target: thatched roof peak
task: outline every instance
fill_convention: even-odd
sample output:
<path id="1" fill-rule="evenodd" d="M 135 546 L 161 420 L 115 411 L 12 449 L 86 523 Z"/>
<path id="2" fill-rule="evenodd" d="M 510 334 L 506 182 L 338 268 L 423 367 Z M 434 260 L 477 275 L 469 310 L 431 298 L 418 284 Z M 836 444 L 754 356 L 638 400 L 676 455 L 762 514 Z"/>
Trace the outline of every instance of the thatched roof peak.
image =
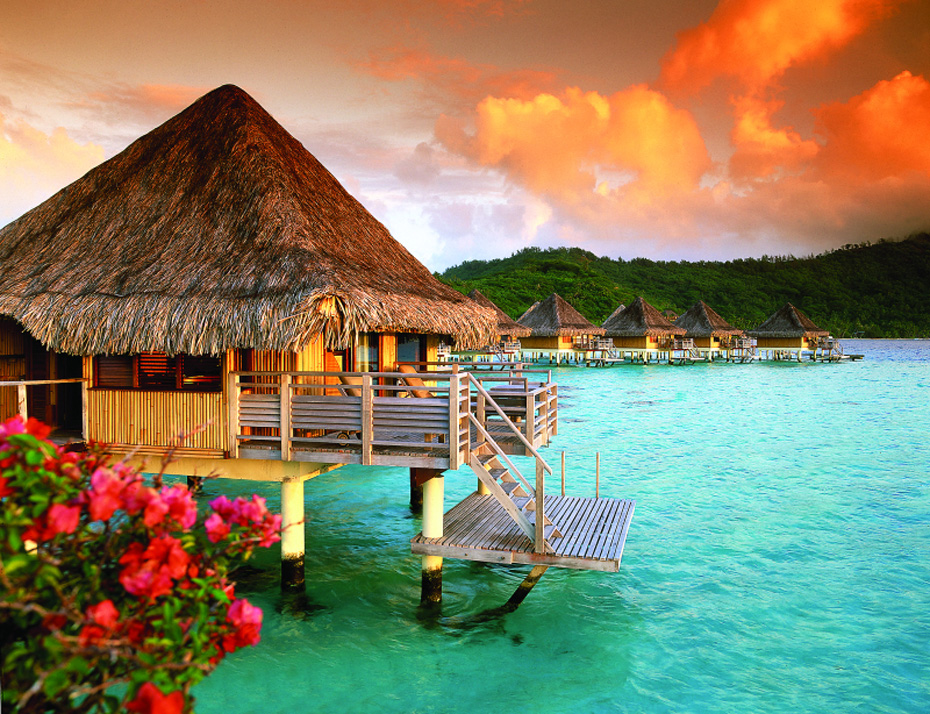
<path id="1" fill-rule="evenodd" d="M 451 335 L 461 343 L 480 345 L 494 338 L 494 315 L 438 281 L 295 139 L 243 90 L 228 84 L 213 91 L 0 231 L 0 314 L 10 315 L 51 349 L 80 354 L 137 352 L 151 350 L 208 354 L 235 347 L 297 350 L 321 333 L 330 344 L 346 345 L 357 331 L 382 330 Z"/>
<path id="2" fill-rule="evenodd" d="M 606 327 L 607 324 L 616 318 L 626 307 L 622 302 L 601 324 L 601 327 L 607 328 Z"/>
<path id="3" fill-rule="evenodd" d="M 827 336 L 829 332 L 818 327 L 805 315 L 790 303 L 786 304 L 759 326 L 747 332 L 748 336 L 755 337 L 787 338 L 800 337 Z"/>
<path id="4" fill-rule="evenodd" d="M 476 288 L 468 293 L 468 297 L 479 305 L 493 310 L 497 316 L 498 332 L 499 336 L 509 336 L 518 338 L 523 337 L 528 337 L 531 333 L 531 329 L 519 324 L 515 321 L 500 308 Z"/>
<path id="5" fill-rule="evenodd" d="M 569 336 L 584 335 L 603 335 L 603 329 L 594 325 L 555 292 L 548 297 L 532 306 L 516 321 L 520 324 L 531 329 L 533 337 Z"/>
<path id="6" fill-rule="evenodd" d="M 715 311 L 703 301 L 699 301 L 692 306 L 675 321 L 675 326 L 686 330 L 685 337 L 702 337 L 736 335 L 743 335 L 744 331 L 732 326 Z"/>
<path id="7" fill-rule="evenodd" d="M 612 337 L 627 337 L 683 335 L 685 330 L 670 322 L 661 315 L 658 310 L 641 297 L 637 297 L 632 303 L 619 313 L 615 312 L 603 325 L 606 335 Z"/>

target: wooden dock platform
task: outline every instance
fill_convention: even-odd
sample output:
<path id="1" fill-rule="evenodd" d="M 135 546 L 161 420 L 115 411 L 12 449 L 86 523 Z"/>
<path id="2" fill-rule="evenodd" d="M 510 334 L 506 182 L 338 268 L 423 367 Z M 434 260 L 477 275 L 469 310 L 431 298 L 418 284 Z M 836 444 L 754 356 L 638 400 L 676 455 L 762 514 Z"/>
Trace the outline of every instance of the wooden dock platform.
<path id="1" fill-rule="evenodd" d="M 444 518 L 443 538 L 425 539 L 421 532 L 411 540 L 412 553 L 486 562 L 541 565 L 612 572 L 618 571 L 626 538 L 636 503 L 632 500 L 545 495 L 545 513 L 563 534 L 562 538 L 550 538 L 553 553 L 535 553 L 532 543 L 492 495 L 482 495 L 474 492 L 447 512 Z"/>

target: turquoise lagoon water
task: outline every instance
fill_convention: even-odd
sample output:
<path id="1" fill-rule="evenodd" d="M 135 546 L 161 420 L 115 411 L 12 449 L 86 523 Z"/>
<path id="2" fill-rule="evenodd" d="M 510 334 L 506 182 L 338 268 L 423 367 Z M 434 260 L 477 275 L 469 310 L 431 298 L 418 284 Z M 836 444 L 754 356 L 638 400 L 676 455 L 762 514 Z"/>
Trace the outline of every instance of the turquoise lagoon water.
<path id="1" fill-rule="evenodd" d="M 560 451 L 566 450 L 568 493 L 594 495 L 595 451 L 601 453 L 601 493 L 638 501 L 619 574 L 550 569 L 518 611 L 499 618 L 481 614 L 504 603 L 529 569 L 446 560 L 442 618 L 418 618 L 419 560 L 410 554 L 409 541 L 421 525 L 409 512 L 406 470 L 346 468 L 307 483 L 307 601 L 283 599 L 278 588 L 278 552 L 263 552 L 239 592 L 266 610 L 261 644 L 228 657 L 196 690 L 198 712 L 471 712 L 928 712 L 930 704 L 930 341 L 846 341 L 846 351 L 866 355 L 857 363 L 660 366 L 622 366 L 605 369 L 561 368 L 553 373 L 560 386 L 560 434 L 545 453 L 557 471 Z M 474 488 L 474 477 L 465 469 L 445 474 L 449 507 Z M 240 482 L 209 483 L 206 497 L 243 492 Z M 256 484 L 272 505 L 280 505 L 276 487 Z"/>

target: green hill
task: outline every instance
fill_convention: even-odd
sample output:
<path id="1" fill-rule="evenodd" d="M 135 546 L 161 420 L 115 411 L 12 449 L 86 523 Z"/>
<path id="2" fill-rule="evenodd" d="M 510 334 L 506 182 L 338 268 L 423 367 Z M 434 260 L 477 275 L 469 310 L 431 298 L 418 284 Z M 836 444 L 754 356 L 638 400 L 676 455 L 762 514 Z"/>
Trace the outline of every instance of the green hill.
<path id="1" fill-rule="evenodd" d="M 597 325 L 621 303 L 627 304 L 640 295 L 661 310 L 669 308 L 680 314 L 697 301 L 704 300 L 733 325 L 744 329 L 757 326 L 787 301 L 794 304 L 820 326 L 841 338 L 860 333 L 867 337 L 930 337 L 930 234 L 922 233 L 900 241 L 889 240 L 853 245 L 806 258 L 772 257 L 716 262 L 654 261 L 642 258 L 630 260 L 603 258 L 580 248 L 524 249 L 505 259 L 464 262 L 436 276 L 465 294 L 475 287 L 516 319 L 534 302 L 556 292 Z"/>

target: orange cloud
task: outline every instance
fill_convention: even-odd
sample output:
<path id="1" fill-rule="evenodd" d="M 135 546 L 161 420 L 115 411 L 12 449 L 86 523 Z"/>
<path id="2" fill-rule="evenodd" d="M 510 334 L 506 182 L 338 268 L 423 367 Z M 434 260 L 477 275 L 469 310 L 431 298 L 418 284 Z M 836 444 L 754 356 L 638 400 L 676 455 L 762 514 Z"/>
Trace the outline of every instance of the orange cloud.
<path id="1" fill-rule="evenodd" d="M 736 120 L 731 136 L 735 149 L 729 160 L 730 177 L 737 181 L 762 178 L 798 169 L 816 155 L 819 149 L 818 144 L 812 140 L 805 140 L 790 127 L 775 129 L 772 124 L 772 117 L 784 103 L 745 97 L 734 100 Z"/>
<path id="2" fill-rule="evenodd" d="M 47 134 L 23 122 L 7 122 L 0 113 L 0 225 L 4 225 L 47 198 L 65 185 L 76 179 L 104 159 L 103 148 L 92 144 L 83 145 L 72 140 L 62 127 L 56 128 L 51 134 Z"/>
<path id="3" fill-rule="evenodd" d="M 890 80 L 883 81 L 845 103 L 833 103 L 816 110 L 817 124 L 815 131 L 826 141 L 816 166 L 819 176 L 851 179 L 857 181 L 875 181 L 895 176 L 902 177 L 914 172 L 930 176 L 930 144 L 927 140 L 927 131 L 930 126 L 930 84 L 925 77 L 905 71 Z"/>
<path id="4" fill-rule="evenodd" d="M 900 4 L 902 0 L 723 0 L 707 22 L 679 34 L 677 45 L 663 60 L 661 85 L 670 89 L 696 92 L 720 77 L 735 77 L 745 88 L 756 89 L 765 87 L 790 67 L 819 57 L 843 45 L 860 33 L 872 22 Z"/>
<path id="5" fill-rule="evenodd" d="M 468 134 L 462 123 L 443 115 L 436 123 L 436 136 L 447 148 L 484 166 L 500 167 L 510 179 L 570 207 L 590 200 L 593 196 L 630 195 L 661 197 L 695 188 L 711 162 L 692 115 L 671 105 L 664 96 L 640 84 L 608 97 L 574 88 L 567 89 L 562 95 L 540 94 L 529 100 L 488 97 L 477 106 L 474 134 Z"/>
<path id="6" fill-rule="evenodd" d="M 391 81 L 420 80 L 432 89 L 453 96 L 470 103 L 476 103 L 488 95 L 513 97 L 528 99 L 553 87 L 556 81 L 556 74 L 550 71 L 524 69 L 508 71 L 488 64 L 474 65 L 463 59 L 440 56 L 420 48 L 397 46 L 371 53 L 366 61 L 356 63 L 356 68 L 380 79 Z"/>

